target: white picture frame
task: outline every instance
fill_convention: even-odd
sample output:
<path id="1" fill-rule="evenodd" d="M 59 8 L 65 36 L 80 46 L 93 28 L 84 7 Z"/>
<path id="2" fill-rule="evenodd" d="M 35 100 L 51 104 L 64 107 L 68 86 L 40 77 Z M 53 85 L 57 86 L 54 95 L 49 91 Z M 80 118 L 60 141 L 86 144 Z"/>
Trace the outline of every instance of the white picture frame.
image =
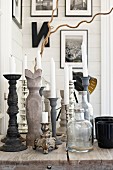
<path id="1" fill-rule="evenodd" d="M 86 50 L 86 56 L 87 58 L 86 59 L 88 63 L 88 30 L 61 30 L 60 33 L 60 68 L 64 68 L 65 63 L 66 63 L 74 68 L 83 68 L 82 57 L 82 43 L 84 42 Z"/>
<path id="2" fill-rule="evenodd" d="M 77 17 L 91 17 L 92 15 L 92 0 L 65 0 L 65 16 L 70 17 L 74 16 Z"/>
<path id="3" fill-rule="evenodd" d="M 52 16 L 52 10 L 56 8 L 56 0 L 49 0 L 51 1 L 45 0 L 31 0 L 31 18 L 32 16 L 35 17 L 46 17 L 44 16 L 48 17 Z M 54 15 L 54 16 L 58 16 L 58 10 L 55 10 Z"/>

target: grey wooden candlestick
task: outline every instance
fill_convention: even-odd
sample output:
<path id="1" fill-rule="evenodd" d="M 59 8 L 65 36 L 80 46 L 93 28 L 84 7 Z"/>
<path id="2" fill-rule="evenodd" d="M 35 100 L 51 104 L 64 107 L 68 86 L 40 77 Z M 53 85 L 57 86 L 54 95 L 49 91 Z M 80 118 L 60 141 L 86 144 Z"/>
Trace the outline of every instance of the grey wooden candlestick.
<path id="1" fill-rule="evenodd" d="M 36 70 L 35 73 L 33 73 L 29 70 L 26 69 L 25 71 L 25 75 L 27 80 L 27 86 L 29 90 L 29 94 L 26 100 L 26 115 L 28 126 L 28 132 L 26 138 L 26 142 L 27 146 L 34 146 L 34 143 L 35 139 L 40 137 L 40 133 L 41 125 L 40 126 L 41 121 L 42 105 L 42 101 L 41 97 L 39 93 L 40 87 L 40 83 L 41 79 L 42 71 L 41 69 Z"/>
<path id="2" fill-rule="evenodd" d="M 61 100 L 61 109 L 60 122 L 60 126 L 61 127 L 57 128 L 57 135 L 64 135 L 65 137 L 66 133 L 66 112 L 64 102 L 64 90 L 60 90 L 60 94 L 62 99 Z"/>
<path id="3" fill-rule="evenodd" d="M 89 102 L 89 93 L 88 89 L 89 81 L 89 76 L 87 77 L 82 77 L 82 84 L 84 88 L 84 91 L 87 91 L 87 96 Z"/>
<path id="4" fill-rule="evenodd" d="M 56 139 L 56 146 L 57 145 L 58 145 L 62 144 L 61 140 L 60 140 L 57 138 L 56 137 L 56 107 L 58 98 L 49 98 L 50 102 L 51 110 L 51 118 L 52 132 L 52 137 L 55 137 Z"/>

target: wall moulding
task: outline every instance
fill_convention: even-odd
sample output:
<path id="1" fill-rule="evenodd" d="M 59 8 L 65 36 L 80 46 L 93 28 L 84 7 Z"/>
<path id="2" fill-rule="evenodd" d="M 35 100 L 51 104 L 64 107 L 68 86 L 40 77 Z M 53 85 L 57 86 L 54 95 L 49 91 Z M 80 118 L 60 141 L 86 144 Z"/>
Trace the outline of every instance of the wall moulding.
<path id="1" fill-rule="evenodd" d="M 113 35 L 112 29 L 113 31 L 113 14 L 111 13 L 108 17 L 101 16 L 101 115 L 113 115 L 113 94 L 113 76 L 112 78 L 113 67 L 112 65 L 113 61 L 112 57 L 113 55 L 113 51 L 112 47 L 113 41 L 112 37 Z M 113 6 L 113 0 L 101 0 L 101 11 L 106 11 L 110 10 Z"/>

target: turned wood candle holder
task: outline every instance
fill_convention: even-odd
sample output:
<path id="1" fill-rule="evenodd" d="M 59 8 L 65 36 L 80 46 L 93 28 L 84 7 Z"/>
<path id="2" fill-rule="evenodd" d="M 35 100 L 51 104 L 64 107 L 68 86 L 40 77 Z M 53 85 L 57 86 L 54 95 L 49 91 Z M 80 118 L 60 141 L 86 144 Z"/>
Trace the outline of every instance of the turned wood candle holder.
<path id="1" fill-rule="evenodd" d="M 23 144 L 22 143 L 19 137 L 18 126 L 17 121 L 18 105 L 17 106 L 18 102 L 18 98 L 16 90 L 16 86 L 17 80 L 19 80 L 21 76 L 22 75 L 14 74 L 7 74 L 9 75 L 4 75 L 4 76 L 8 81 L 9 85 L 9 89 L 8 100 L 7 102 L 9 107 L 8 108 L 7 112 L 9 116 L 9 123 L 6 137 L 5 144 L 1 147 L 0 148 L 1 151 L 10 152 L 16 152 L 21 151 L 26 149 L 27 147 Z"/>
<path id="2" fill-rule="evenodd" d="M 52 137 L 55 137 L 56 139 L 56 145 L 61 145 L 62 144 L 61 140 L 56 137 L 56 107 L 58 98 L 49 98 L 51 109 L 51 118 L 52 132 Z"/>

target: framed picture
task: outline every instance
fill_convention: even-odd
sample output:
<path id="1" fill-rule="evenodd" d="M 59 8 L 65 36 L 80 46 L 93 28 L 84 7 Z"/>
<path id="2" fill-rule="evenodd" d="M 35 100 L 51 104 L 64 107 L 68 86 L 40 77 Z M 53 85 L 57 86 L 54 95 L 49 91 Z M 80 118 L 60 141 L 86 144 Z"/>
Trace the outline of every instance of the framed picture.
<path id="1" fill-rule="evenodd" d="M 64 64 L 67 63 L 67 64 L 72 66 L 74 68 L 81 68 L 83 67 L 82 58 L 83 57 L 82 54 L 83 54 L 82 47 L 82 42 L 84 45 L 84 52 L 86 52 L 86 60 L 88 61 L 87 57 L 88 55 L 88 30 L 61 30 L 60 33 L 60 46 L 61 44 L 60 49 L 60 68 L 64 68 Z"/>
<path id="2" fill-rule="evenodd" d="M 12 0 L 12 17 L 14 21 L 18 26 L 21 30 L 22 26 L 22 0 Z"/>
<path id="3" fill-rule="evenodd" d="M 92 15 L 92 0 L 65 0 L 66 7 L 64 8 L 66 8 L 65 11 L 65 16 L 69 16 L 84 17 L 86 16 L 89 17 L 87 16 L 91 17 Z"/>
<path id="4" fill-rule="evenodd" d="M 34 16 L 39 17 L 51 16 L 52 14 L 52 10 L 56 8 L 56 0 L 31 0 L 31 16 L 36 17 Z M 58 11 L 57 9 L 54 13 L 54 16 L 57 16 L 58 15 Z"/>

